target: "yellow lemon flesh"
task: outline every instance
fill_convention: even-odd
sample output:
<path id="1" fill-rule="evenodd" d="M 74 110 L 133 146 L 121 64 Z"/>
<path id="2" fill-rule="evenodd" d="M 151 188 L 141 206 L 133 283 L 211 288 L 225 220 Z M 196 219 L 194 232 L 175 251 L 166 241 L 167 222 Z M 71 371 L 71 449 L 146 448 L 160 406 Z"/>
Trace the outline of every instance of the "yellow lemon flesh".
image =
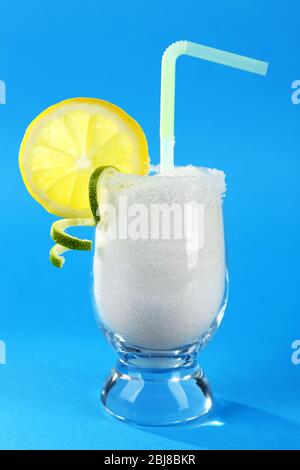
<path id="1" fill-rule="evenodd" d="M 139 124 L 124 111 L 111 103 L 99 99 L 85 98 L 77 98 L 64 101 L 50 107 L 40 114 L 30 125 L 27 129 L 20 148 L 19 161 L 22 176 L 29 193 L 48 211 L 64 218 L 87 218 L 92 217 L 89 201 L 89 179 L 94 170 L 102 166 L 112 166 L 126 174 L 147 174 L 149 170 L 149 158 L 146 138 Z"/>

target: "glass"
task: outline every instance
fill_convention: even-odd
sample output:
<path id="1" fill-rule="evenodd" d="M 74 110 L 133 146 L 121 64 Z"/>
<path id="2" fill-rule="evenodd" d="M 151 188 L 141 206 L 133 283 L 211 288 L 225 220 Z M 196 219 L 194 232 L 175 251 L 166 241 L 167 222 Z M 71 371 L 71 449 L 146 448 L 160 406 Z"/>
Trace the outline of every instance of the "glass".
<path id="1" fill-rule="evenodd" d="M 137 176 L 116 174 L 101 181 L 99 199 L 101 220 L 96 229 L 96 236 L 94 260 L 94 293 L 97 319 L 107 338 L 118 354 L 118 362 L 108 377 L 101 394 L 101 399 L 107 411 L 118 418 L 142 425 L 167 425 L 188 421 L 205 415 L 212 407 L 212 394 L 204 374 L 197 361 L 198 353 L 208 342 L 219 325 L 225 311 L 227 299 L 227 277 L 225 259 L 222 201 L 225 190 L 224 173 L 215 170 L 187 167 L 177 168 L 168 174 L 149 176 Z"/>

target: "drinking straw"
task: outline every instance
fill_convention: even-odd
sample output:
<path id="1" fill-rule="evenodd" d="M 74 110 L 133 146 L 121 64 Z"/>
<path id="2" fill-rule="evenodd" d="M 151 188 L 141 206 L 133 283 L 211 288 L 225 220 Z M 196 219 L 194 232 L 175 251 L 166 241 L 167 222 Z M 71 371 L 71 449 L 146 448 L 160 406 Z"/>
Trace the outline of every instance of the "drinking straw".
<path id="1" fill-rule="evenodd" d="M 177 41 L 169 46 L 164 53 L 162 58 L 161 81 L 161 105 L 160 128 L 160 153 L 161 171 L 172 169 L 174 166 L 174 147 L 175 143 L 174 130 L 175 83 L 175 68 L 177 58 L 182 55 L 186 55 L 209 61 L 246 71 L 265 76 L 268 69 L 268 63 L 240 55 L 224 51 L 187 41 Z"/>

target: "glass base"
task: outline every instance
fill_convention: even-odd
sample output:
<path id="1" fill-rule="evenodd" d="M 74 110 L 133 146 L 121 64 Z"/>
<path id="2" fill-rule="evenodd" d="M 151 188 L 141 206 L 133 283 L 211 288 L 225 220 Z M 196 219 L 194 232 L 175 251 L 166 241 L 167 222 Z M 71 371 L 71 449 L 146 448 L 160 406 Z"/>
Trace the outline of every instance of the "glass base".
<path id="1" fill-rule="evenodd" d="M 172 358 L 159 355 L 152 356 L 143 355 L 138 361 L 136 355 L 133 362 L 124 362 L 124 358 L 119 360 L 106 382 L 101 394 L 101 400 L 106 410 L 115 417 L 137 425 L 150 426 L 164 426 L 182 423 L 202 417 L 208 413 L 212 406 L 212 396 L 209 386 L 201 369 L 194 358 L 183 364 L 178 363 L 178 358 Z"/>

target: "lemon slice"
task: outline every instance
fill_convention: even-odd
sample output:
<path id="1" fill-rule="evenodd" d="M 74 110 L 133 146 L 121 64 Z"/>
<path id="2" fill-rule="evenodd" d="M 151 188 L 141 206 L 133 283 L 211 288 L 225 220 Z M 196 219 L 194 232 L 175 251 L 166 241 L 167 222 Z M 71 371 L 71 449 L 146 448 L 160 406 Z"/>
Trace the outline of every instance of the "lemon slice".
<path id="1" fill-rule="evenodd" d="M 149 161 L 147 143 L 145 136 L 139 124 L 124 111 L 111 103 L 99 99 L 85 98 L 74 98 L 59 103 L 50 107 L 40 114 L 30 125 L 27 129 L 20 148 L 19 161 L 22 176 L 29 193 L 48 211 L 64 218 L 91 218 L 92 214 L 89 202 L 89 178 L 97 167 L 112 166 L 126 174 L 147 174 L 149 170 Z"/>

